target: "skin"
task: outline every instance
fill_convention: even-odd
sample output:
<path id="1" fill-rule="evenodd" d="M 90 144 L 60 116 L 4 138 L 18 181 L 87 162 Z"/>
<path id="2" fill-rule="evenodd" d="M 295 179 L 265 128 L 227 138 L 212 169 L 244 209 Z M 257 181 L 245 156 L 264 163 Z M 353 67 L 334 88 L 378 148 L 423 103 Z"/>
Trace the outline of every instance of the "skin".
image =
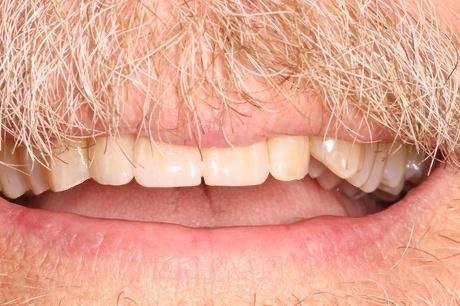
<path id="1" fill-rule="evenodd" d="M 218 258 L 205 258 L 195 261 L 188 257 L 169 259 L 162 257 L 154 258 L 128 259 L 116 254 L 96 256 L 85 258 L 78 254 L 69 254 L 65 256 L 25 235 L 20 230 L 6 231 L 9 219 L 0 220 L 0 245 L 0 304 L 32 304 L 51 305 L 58 304 L 71 305 L 118 304 L 125 305 L 148 304 L 171 305 L 299 305 L 336 304 L 413 304 L 454 305 L 460 303 L 460 226 L 460 175 L 454 168 L 449 167 L 436 175 L 436 181 L 419 187 L 430 191 L 416 197 L 418 205 L 409 207 L 413 212 L 406 211 L 404 221 L 394 220 L 394 226 L 389 228 L 384 238 L 344 261 L 333 260 L 326 263 L 313 260 L 289 259 L 278 260 L 277 253 L 262 253 L 259 249 L 248 248 L 247 252 L 232 254 L 223 261 Z M 459 1 L 438 1 L 434 7 L 450 8 L 441 12 L 441 22 L 455 23 L 460 13 Z"/>

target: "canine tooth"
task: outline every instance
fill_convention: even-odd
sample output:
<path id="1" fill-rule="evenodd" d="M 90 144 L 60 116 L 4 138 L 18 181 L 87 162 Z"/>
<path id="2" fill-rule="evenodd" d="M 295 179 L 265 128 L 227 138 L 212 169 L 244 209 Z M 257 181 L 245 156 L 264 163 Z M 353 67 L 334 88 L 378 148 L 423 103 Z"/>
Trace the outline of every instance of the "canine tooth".
<path id="1" fill-rule="evenodd" d="M 365 144 L 363 150 L 363 159 L 362 164 L 359 171 L 355 174 L 346 180 L 351 184 L 356 187 L 362 186 L 367 181 L 371 174 L 373 167 L 374 162 L 377 155 L 379 146 L 376 144 Z"/>
<path id="2" fill-rule="evenodd" d="M 19 159 L 22 165 L 24 165 L 25 170 L 29 183 L 30 189 L 32 190 L 33 194 L 38 195 L 50 189 L 50 186 L 48 180 L 49 170 L 37 160 L 33 161 L 30 155 L 25 148 L 19 148 Z M 39 154 L 36 151 L 35 154 Z"/>
<path id="3" fill-rule="evenodd" d="M 327 169 L 325 166 L 315 159 L 313 158 L 310 159 L 310 160 L 308 173 L 310 177 L 315 179 L 316 178 L 320 177 Z"/>
<path id="4" fill-rule="evenodd" d="M 273 177 L 279 180 L 284 181 L 298 180 L 304 178 L 308 172 L 310 156 L 309 147 L 309 138 L 304 136 L 276 136 L 278 137 L 273 137 L 268 140 L 268 144 L 270 163 L 270 172 Z"/>
<path id="5" fill-rule="evenodd" d="M 325 190 L 330 190 L 338 186 L 342 181 L 342 179 L 340 178 L 331 171 L 326 171 L 326 172 L 321 175 L 321 176 L 317 178 L 317 180 L 321 187 Z"/>
<path id="6" fill-rule="evenodd" d="M 26 177 L 22 171 L 21 173 L 23 167 L 20 166 L 20 162 L 17 150 L 14 150 L 14 143 L 8 139 L 3 145 L 2 150 L 0 153 L 0 159 L 1 163 L 0 168 L 0 180 L 2 187 L 2 191 L 5 196 L 9 198 L 14 199 L 19 197 L 29 190 L 29 186 Z"/>
<path id="7" fill-rule="evenodd" d="M 105 185 L 115 185 L 113 186 L 128 184 L 134 177 L 134 158 L 135 135 L 122 135 L 120 136 L 101 136 L 95 138 L 93 144 L 90 144 L 88 149 L 90 166 L 90 176 L 99 183 Z"/>
<path id="8" fill-rule="evenodd" d="M 201 184 L 202 168 L 202 163 L 200 151 L 197 147 L 191 147 L 158 143 L 153 143 L 148 137 L 143 137 L 138 140 L 135 149 L 135 179 L 141 185 L 147 187 L 166 187 L 195 186 Z"/>
<path id="9" fill-rule="evenodd" d="M 312 137 L 311 142 L 311 153 L 315 158 L 326 166 L 338 176 L 345 179 L 350 177 L 356 173 L 359 170 L 361 162 L 361 157 L 363 146 L 360 144 L 347 142 L 330 138 L 324 139 L 321 137 Z"/>
<path id="10" fill-rule="evenodd" d="M 390 189 L 398 186 L 404 178 L 405 170 L 405 165 L 407 157 L 407 151 L 404 145 L 400 145 L 398 148 L 394 149 L 394 144 L 389 153 L 385 166 L 381 183 L 379 184 L 386 186 Z"/>
<path id="11" fill-rule="evenodd" d="M 373 164 L 372 169 L 367 181 L 361 186 L 359 188 L 365 192 L 369 193 L 375 191 L 378 187 L 382 179 L 389 148 L 389 144 L 379 144 L 378 147 L 376 156 Z"/>
<path id="12" fill-rule="evenodd" d="M 207 185 L 222 186 L 238 186 L 255 185 L 263 183 L 269 175 L 269 163 L 268 150 L 266 141 L 262 141 L 248 146 L 231 148 L 210 148 L 202 150 L 203 162 L 203 176 Z"/>
<path id="13" fill-rule="evenodd" d="M 49 182 L 52 190 L 56 192 L 67 190 L 85 181 L 90 178 L 88 162 L 88 144 L 86 140 L 72 140 L 74 141 L 67 140 L 53 150 L 53 156 L 50 161 Z"/>

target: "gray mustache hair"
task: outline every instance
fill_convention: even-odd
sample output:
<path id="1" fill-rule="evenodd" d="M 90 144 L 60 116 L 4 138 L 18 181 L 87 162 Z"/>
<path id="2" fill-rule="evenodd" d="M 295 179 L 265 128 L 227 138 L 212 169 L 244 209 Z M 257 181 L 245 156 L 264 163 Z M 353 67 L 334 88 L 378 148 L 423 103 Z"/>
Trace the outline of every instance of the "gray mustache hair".
<path id="1" fill-rule="evenodd" d="M 200 119 L 195 113 L 196 105 L 204 100 L 195 98 L 201 91 L 218 98 L 220 112 L 232 112 L 234 103 L 251 103 L 263 110 L 265 102 L 255 99 L 245 80 L 247 76 L 260 78 L 271 88 L 286 96 L 287 107 L 296 94 L 310 88 L 318 92 L 324 104 L 346 129 L 345 118 L 352 110 L 392 131 L 399 140 L 416 146 L 420 151 L 459 166 L 460 97 L 459 39 L 455 30 L 444 27 L 428 2 L 420 1 L 410 7 L 403 1 L 360 1 L 356 0 L 318 1 L 307 0 L 277 1 L 266 0 L 256 1 L 219 0 L 211 1 L 159 1 L 147 4 L 139 1 L 123 0 L 92 1 L 88 0 L 32 1 L 11 0 L 0 2 L 0 127 L 2 135 L 14 136 L 17 144 L 27 147 L 31 154 L 52 155 L 53 145 L 73 137 L 76 131 L 92 135 L 103 133 L 116 134 L 122 118 L 127 83 L 145 94 L 144 120 L 140 132 L 157 119 L 152 113 L 164 103 L 166 87 L 174 86 L 189 117 L 191 127 L 200 130 Z M 166 70 L 173 75 L 174 85 L 164 81 L 162 75 Z M 79 112 L 90 113 L 90 123 L 81 121 Z M 285 95 L 286 87 L 292 92 Z"/>

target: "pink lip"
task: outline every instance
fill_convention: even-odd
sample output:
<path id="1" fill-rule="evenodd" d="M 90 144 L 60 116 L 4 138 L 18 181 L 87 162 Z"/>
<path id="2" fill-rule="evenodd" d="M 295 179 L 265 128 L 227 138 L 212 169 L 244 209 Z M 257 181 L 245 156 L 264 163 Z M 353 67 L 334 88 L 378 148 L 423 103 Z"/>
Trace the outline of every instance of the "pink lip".
<path id="1" fill-rule="evenodd" d="M 402 201 L 380 213 L 361 218 L 329 217 L 320 217 L 289 225 L 203 229 L 193 229 L 174 225 L 97 219 L 62 213 L 58 213 L 26 208 L 10 203 L 5 200 L 0 200 L 0 232 L 4 239 L 27 241 L 46 250 L 51 250 L 65 257 L 104 258 L 115 254 L 126 261 L 141 261 L 162 258 L 229 258 L 234 255 L 241 255 L 249 252 L 263 254 L 267 256 L 285 256 L 304 261 L 318 261 L 324 264 L 347 258 L 352 258 L 370 248 L 382 248 L 393 239 L 404 229 L 411 225 L 423 224 L 423 211 L 429 206 L 451 193 L 454 186 L 451 170 L 439 168 L 421 185 L 410 192 Z"/>

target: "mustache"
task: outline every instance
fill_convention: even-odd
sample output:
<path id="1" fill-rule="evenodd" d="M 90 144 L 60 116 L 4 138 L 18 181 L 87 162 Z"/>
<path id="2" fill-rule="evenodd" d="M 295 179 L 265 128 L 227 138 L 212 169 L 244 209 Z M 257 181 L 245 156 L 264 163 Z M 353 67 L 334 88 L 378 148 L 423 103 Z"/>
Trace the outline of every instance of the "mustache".
<path id="1" fill-rule="evenodd" d="M 286 108 L 297 94 L 312 88 L 319 94 L 324 105 L 345 129 L 347 115 L 356 112 L 390 130 L 401 141 L 414 145 L 429 156 L 460 166 L 459 140 L 460 136 L 460 79 L 459 56 L 460 42 L 456 31 L 441 25 L 433 7 L 423 1 L 409 5 L 404 1 L 363 1 L 351 0 L 327 1 L 247 1 L 227 0 L 205 1 L 159 1 L 105 0 L 27 1 L 13 0 L 0 2 L 0 134 L 14 136 L 17 144 L 27 147 L 31 155 L 52 155 L 54 145 L 72 137 L 76 129 L 92 135 L 100 133 L 117 134 L 129 85 L 145 95 L 143 110 L 145 121 L 140 128 L 140 133 L 156 117 L 152 114 L 167 100 L 164 94 L 171 86 L 177 92 L 191 125 L 199 131 L 200 119 L 196 114 L 197 105 L 207 100 L 199 97 L 203 92 L 220 100 L 216 107 L 222 112 L 232 112 L 239 103 L 250 103 L 263 110 L 265 101 L 255 98 L 253 89 L 245 81 L 250 77 L 262 80 L 267 87 L 286 97 Z M 77 115 L 83 111 L 92 115 L 89 125 Z"/>

